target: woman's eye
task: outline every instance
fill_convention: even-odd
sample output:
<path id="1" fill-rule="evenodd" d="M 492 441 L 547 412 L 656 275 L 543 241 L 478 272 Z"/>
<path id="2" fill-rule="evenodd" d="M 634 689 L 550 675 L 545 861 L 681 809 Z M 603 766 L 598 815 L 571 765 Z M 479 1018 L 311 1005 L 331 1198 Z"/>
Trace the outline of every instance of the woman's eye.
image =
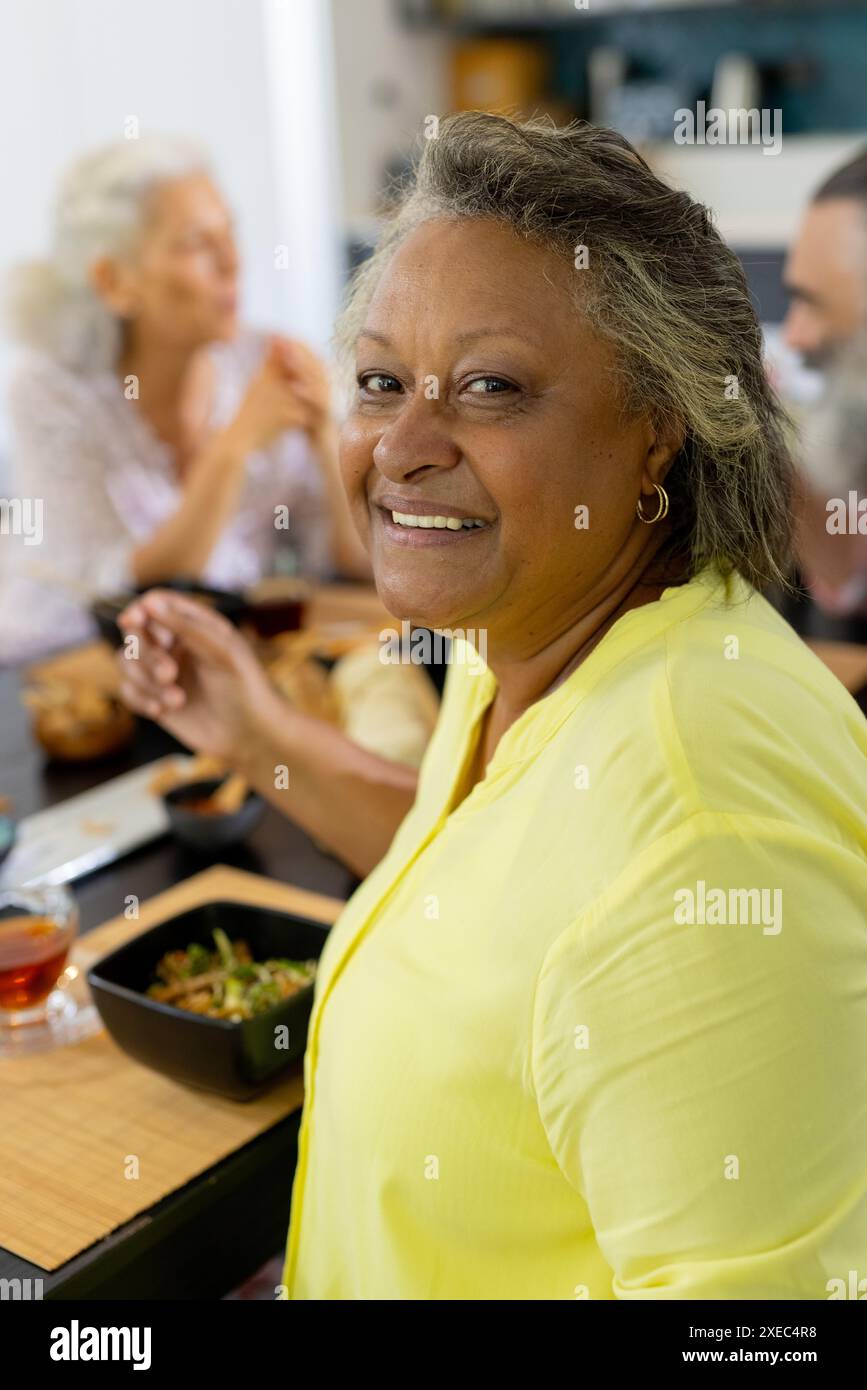
<path id="1" fill-rule="evenodd" d="M 501 394 L 516 390 L 512 382 L 495 376 L 484 376 L 473 379 L 466 384 L 464 390 L 476 395 Z"/>
<path id="2" fill-rule="evenodd" d="M 392 393 L 400 390 L 400 383 L 395 377 L 379 372 L 360 374 L 357 379 L 357 383 L 362 390 L 373 394 L 379 394 Z"/>

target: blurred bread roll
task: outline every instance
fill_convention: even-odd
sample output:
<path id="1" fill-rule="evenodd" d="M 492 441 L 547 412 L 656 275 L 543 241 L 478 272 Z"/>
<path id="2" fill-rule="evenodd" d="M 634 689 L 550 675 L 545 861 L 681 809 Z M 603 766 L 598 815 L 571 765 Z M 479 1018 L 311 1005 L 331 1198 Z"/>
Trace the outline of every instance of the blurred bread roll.
<path id="1" fill-rule="evenodd" d="M 339 722 L 338 706 L 325 668 L 314 658 L 305 657 L 300 659 L 285 658 L 270 664 L 267 668 L 270 679 L 283 696 L 299 711 L 333 723 Z"/>
<path id="2" fill-rule="evenodd" d="M 418 768 L 439 715 L 439 699 L 429 677 L 421 667 L 409 664 L 385 664 L 380 658 L 379 640 L 359 646 L 340 659 L 331 671 L 330 684 L 337 701 L 340 724 L 346 735 L 363 747 L 388 759 Z"/>

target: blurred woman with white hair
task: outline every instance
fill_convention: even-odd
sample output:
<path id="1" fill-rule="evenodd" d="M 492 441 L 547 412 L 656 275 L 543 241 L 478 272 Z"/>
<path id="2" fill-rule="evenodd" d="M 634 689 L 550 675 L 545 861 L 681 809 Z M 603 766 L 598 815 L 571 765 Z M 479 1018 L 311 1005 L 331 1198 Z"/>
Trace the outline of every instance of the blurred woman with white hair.
<path id="1" fill-rule="evenodd" d="M 28 499 L 40 531 L 5 543 L 8 558 L 0 588 L 0 660 L 16 660 L 84 639 L 92 633 L 86 594 L 107 594 L 185 576 L 221 588 L 243 588 L 273 571 L 279 539 L 289 537 L 301 572 L 316 578 L 335 572 L 357 578 L 371 573 L 338 480 L 328 376 L 324 365 L 303 343 L 238 327 L 238 258 L 231 215 L 199 148 L 183 139 L 153 136 L 115 143 L 78 161 L 64 181 L 57 204 L 51 257 L 13 272 L 9 305 L 13 332 L 26 349 L 10 387 L 11 498 Z"/>

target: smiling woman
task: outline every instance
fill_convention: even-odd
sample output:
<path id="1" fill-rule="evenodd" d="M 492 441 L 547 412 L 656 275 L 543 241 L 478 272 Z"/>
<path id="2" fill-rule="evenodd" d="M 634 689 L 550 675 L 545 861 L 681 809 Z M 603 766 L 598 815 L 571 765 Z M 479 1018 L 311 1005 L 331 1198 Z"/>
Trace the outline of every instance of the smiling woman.
<path id="1" fill-rule="evenodd" d="M 396 408 L 393 397 L 408 394 L 394 355 L 395 344 L 377 323 L 380 316 L 423 332 L 426 297 L 437 287 L 448 296 L 449 343 L 463 350 L 462 381 L 443 375 L 429 351 L 422 367 L 433 387 L 415 391 L 416 405 L 431 398 L 463 405 L 465 418 L 552 421 L 559 405 L 567 450 L 576 421 L 566 418 L 573 403 L 590 410 L 604 375 L 619 387 L 601 395 L 631 423 L 650 417 L 657 432 L 656 473 L 665 474 L 672 509 L 662 548 L 676 570 L 682 562 L 690 574 L 709 562 L 741 574 L 758 589 L 785 579 L 789 560 L 792 471 L 780 431 L 781 417 L 761 366 L 760 335 L 739 263 L 713 230 L 706 209 L 655 179 L 634 151 L 615 133 L 586 126 L 555 132 L 536 122 L 518 128 L 481 114 L 454 121 L 427 145 L 414 186 L 356 281 L 337 333 L 347 372 L 360 349 L 356 369 L 368 413 Z M 633 482 L 634 494 L 657 500 L 648 475 Z M 518 178 L 503 164 L 520 152 L 525 158 Z M 576 502 L 589 502 L 580 477 L 571 479 Z M 617 459 L 606 457 L 599 483 L 616 471 Z M 479 165 L 479 141 L 489 163 Z M 380 373 L 365 383 L 370 366 Z"/>
<path id="2" fill-rule="evenodd" d="M 339 333 L 356 382 L 340 450 L 346 493 L 384 602 L 397 619 L 485 634 L 488 659 L 455 640 L 439 719 L 407 814 L 407 786 L 278 710 L 216 614 L 193 620 L 166 594 L 145 599 L 126 620 L 142 637 L 143 662 L 126 664 L 131 696 L 183 737 L 210 738 L 281 806 L 369 872 L 330 934 L 320 964 L 305 1062 L 305 1100 L 284 1279 L 291 1298 L 824 1298 L 867 1247 L 867 973 L 862 942 L 867 896 L 867 727 L 858 707 L 760 594 L 789 570 L 791 470 L 742 272 L 699 206 L 661 183 L 619 135 L 583 125 L 562 130 L 473 112 L 444 120 L 382 245 L 356 281 Z M 765 932 L 749 913 L 735 931 L 682 917 L 683 894 L 707 882 L 733 903 L 773 902 L 780 931 Z M 269 792 L 276 763 L 292 767 L 289 792 Z"/>

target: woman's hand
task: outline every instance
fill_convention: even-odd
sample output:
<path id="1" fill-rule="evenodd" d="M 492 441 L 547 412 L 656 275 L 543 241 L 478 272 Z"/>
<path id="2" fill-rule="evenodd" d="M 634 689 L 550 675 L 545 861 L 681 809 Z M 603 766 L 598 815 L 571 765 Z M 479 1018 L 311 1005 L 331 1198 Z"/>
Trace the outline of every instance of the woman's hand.
<path id="1" fill-rule="evenodd" d="M 118 657 L 121 674 L 121 696 L 131 709 L 158 722 L 188 747 L 237 765 L 255 740 L 256 722 L 268 702 L 278 698 L 263 669 L 238 631 L 222 616 L 199 601 L 170 591 L 153 589 L 126 608 L 117 620 L 126 638 Z"/>
<path id="2" fill-rule="evenodd" d="M 271 353 L 298 401 L 306 410 L 306 421 L 304 427 L 314 444 L 328 431 L 335 428 L 331 412 L 331 382 L 326 365 L 312 350 L 299 340 L 276 337 L 272 342 Z"/>
<path id="3" fill-rule="evenodd" d="M 331 723 L 299 712 L 277 693 L 242 636 L 221 616 L 190 597 L 155 589 L 132 603 L 119 617 L 127 649 L 118 656 L 122 677 L 121 695 L 133 710 L 155 720 L 192 750 L 216 756 L 236 769 L 279 810 L 363 877 L 381 859 L 416 796 L 416 771 L 361 748 Z M 277 769 L 290 772 L 288 779 L 274 777 Z"/>
<path id="4" fill-rule="evenodd" d="M 323 402 L 320 388 L 311 387 L 307 365 L 296 380 L 287 369 L 287 342 L 274 338 L 231 423 L 212 437 L 204 451 L 191 461 L 186 472 L 180 505 L 173 514 L 132 552 L 132 569 L 140 588 L 178 574 L 201 575 L 214 548 L 237 507 L 250 453 L 266 447 L 285 430 L 304 429 L 317 440 L 323 436 Z"/>
<path id="5" fill-rule="evenodd" d="M 331 412 L 331 384 L 327 366 L 312 350 L 298 340 L 274 339 L 272 351 L 300 403 L 307 412 L 305 427 L 312 450 L 324 475 L 332 533 L 332 551 L 338 571 L 345 577 L 372 580 L 371 564 L 350 514 L 345 490 L 340 474 L 337 424 Z"/>
<path id="6" fill-rule="evenodd" d="M 236 415 L 229 427 L 229 433 L 241 440 L 246 452 L 264 448 L 286 430 L 301 428 L 307 430 L 315 427 L 318 418 L 305 397 L 296 386 L 295 378 L 288 372 L 286 362 L 286 340 L 274 338 L 258 371 L 252 378 Z"/>

